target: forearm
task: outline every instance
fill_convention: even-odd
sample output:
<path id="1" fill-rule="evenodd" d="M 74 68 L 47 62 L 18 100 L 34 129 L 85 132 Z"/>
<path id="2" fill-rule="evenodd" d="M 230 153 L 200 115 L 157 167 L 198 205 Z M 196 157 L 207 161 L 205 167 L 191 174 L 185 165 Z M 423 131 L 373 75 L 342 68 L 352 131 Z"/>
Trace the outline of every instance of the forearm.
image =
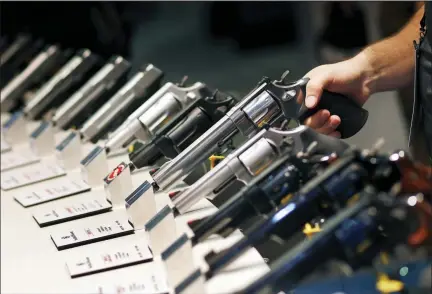
<path id="1" fill-rule="evenodd" d="M 404 27 L 401 31 L 394 35 L 370 46 L 365 49 L 353 59 L 355 62 L 362 66 L 364 73 L 365 85 L 372 93 L 397 89 L 406 86 L 412 82 L 415 62 L 414 53 L 413 40 L 417 40 L 419 36 L 419 24 L 424 12 L 424 6 L 416 12 L 416 13 Z"/>

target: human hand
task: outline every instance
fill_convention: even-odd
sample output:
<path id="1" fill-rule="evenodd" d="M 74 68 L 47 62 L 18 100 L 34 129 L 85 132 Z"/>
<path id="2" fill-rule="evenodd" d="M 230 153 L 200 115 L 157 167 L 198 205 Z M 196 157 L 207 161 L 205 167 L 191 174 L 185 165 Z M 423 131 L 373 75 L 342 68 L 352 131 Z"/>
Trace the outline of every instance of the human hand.
<path id="1" fill-rule="evenodd" d="M 314 108 L 318 103 L 324 90 L 346 95 L 354 100 L 361 105 L 365 103 L 371 94 L 371 91 L 368 85 L 368 62 L 360 57 L 354 57 L 354 58 L 341 62 L 333 64 L 322 65 L 313 69 L 304 76 L 310 79 L 306 87 L 306 97 L 305 104 L 307 108 Z M 319 111 L 305 120 L 304 124 L 312 128 L 321 133 L 340 138 L 340 133 L 335 131 L 341 122 L 340 116 L 331 114 L 328 110 L 324 109 Z"/>

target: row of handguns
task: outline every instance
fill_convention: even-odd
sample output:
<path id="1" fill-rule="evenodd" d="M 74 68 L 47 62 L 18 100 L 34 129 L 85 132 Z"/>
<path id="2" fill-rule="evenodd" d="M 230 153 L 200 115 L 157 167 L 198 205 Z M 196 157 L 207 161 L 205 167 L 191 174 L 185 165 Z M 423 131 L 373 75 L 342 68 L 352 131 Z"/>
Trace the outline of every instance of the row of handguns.
<path id="1" fill-rule="evenodd" d="M 19 110 L 30 120 L 48 119 L 59 129 L 76 129 L 84 141 L 102 144 L 107 154 L 139 142 L 141 146 L 129 154 L 131 170 L 161 165 L 151 173 L 154 191 L 169 191 L 199 168 L 213 155 L 218 155 L 220 162 L 181 192 L 171 194 L 175 214 L 182 214 L 203 198 L 215 198 L 238 180 L 246 185 L 222 206 L 216 214 L 191 225 L 194 236 L 183 236 L 171 246 L 177 247 L 186 242 L 198 243 L 215 234 L 226 236 L 238 228 L 247 220 L 257 215 L 264 218 L 247 231 L 242 239 L 227 250 L 208 255 L 208 269 L 185 274 L 184 280 L 176 288 L 177 293 L 188 292 L 192 284 L 203 277 L 210 278 L 237 258 L 248 248 L 276 234 L 280 239 L 287 240 L 316 218 L 325 219 L 320 232 L 292 249 L 274 263 L 270 272 L 240 293 L 274 293 L 291 289 L 319 264 L 331 259 L 342 259 L 354 268 L 364 265 L 380 252 L 391 250 L 395 244 L 404 241 L 410 245 L 421 245 L 429 236 L 431 211 L 427 200 L 432 190 L 431 170 L 413 163 L 402 150 L 387 157 L 374 151 L 362 152 L 351 148 L 341 140 L 322 135 L 299 123 L 319 109 L 326 109 L 340 117 L 342 122 L 338 129 L 342 138 L 351 137 L 361 129 L 367 120 L 368 112 L 348 98 L 338 94 L 325 91 L 319 104 L 314 110 L 306 109 L 303 103 L 307 78 L 288 83 L 286 72 L 279 81 L 264 77 L 253 90 L 242 99 L 238 99 L 199 82 L 187 87 L 184 82 L 162 84 L 163 72 L 151 63 L 129 76 L 130 63 L 121 56 L 114 56 L 104 64 L 98 55 L 85 48 L 75 53 L 71 50 L 63 50 L 57 45 L 41 46 L 42 42 L 22 34 L 2 53 L 0 67 L 2 74 L 1 107 L 3 112 Z M 238 134 L 244 141 L 237 149 L 233 147 L 232 140 Z M 23 101 L 24 94 L 36 88 L 28 104 Z M 292 121 L 297 122 L 298 126 L 290 128 Z"/>

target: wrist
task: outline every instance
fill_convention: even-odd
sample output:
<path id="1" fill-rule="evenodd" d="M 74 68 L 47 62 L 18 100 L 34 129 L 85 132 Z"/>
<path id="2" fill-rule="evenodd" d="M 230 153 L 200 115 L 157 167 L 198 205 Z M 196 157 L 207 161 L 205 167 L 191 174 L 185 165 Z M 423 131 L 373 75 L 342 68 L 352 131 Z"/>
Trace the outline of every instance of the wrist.
<path id="1" fill-rule="evenodd" d="M 352 59 L 353 63 L 353 66 L 359 70 L 359 77 L 362 89 L 369 96 L 377 92 L 378 92 L 377 86 L 380 74 L 378 69 L 374 67 L 371 58 L 372 52 L 369 52 L 371 48 L 367 48 L 361 52 Z"/>

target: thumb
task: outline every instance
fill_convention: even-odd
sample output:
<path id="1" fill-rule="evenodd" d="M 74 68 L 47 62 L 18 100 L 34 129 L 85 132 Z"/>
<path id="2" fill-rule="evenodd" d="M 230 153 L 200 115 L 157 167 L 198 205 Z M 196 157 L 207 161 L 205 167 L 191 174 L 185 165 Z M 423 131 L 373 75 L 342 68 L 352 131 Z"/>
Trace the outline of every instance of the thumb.
<path id="1" fill-rule="evenodd" d="M 305 76 L 309 78 L 309 81 L 306 86 L 306 95 L 305 104 L 307 108 L 312 108 L 316 107 L 320 99 L 324 89 L 327 86 L 328 82 L 328 78 L 326 74 L 324 73 L 319 73 L 317 72 L 313 74 L 311 73 Z"/>

